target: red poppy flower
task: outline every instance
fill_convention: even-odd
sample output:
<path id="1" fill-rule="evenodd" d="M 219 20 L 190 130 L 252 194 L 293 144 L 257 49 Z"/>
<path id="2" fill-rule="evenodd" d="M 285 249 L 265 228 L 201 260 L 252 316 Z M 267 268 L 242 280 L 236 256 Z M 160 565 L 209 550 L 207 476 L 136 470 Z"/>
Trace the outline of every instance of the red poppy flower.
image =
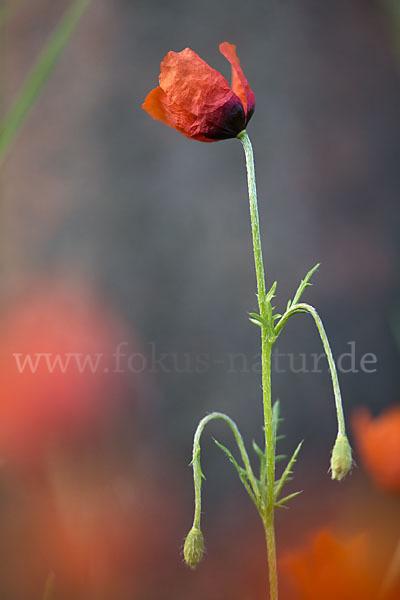
<path id="1" fill-rule="evenodd" d="M 387 491 L 400 493 L 400 404 L 390 408 L 377 418 L 373 419 L 367 409 L 359 409 L 353 416 L 352 423 L 359 451 L 366 468 L 377 485 Z"/>
<path id="2" fill-rule="evenodd" d="M 236 54 L 236 46 L 224 41 L 218 48 L 232 65 L 232 85 L 219 73 L 211 67 L 189 48 L 177 53 L 172 51 L 168 53 L 162 62 L 159 80 L 160 85 L 149 93 L 142 107 L 155 119 L 162 121 L 190 138 L 205 142 L 212 142 L 235 137 L 244 130 L 254 111 L 255 103 L 254 95 L 244 75 Z"/>

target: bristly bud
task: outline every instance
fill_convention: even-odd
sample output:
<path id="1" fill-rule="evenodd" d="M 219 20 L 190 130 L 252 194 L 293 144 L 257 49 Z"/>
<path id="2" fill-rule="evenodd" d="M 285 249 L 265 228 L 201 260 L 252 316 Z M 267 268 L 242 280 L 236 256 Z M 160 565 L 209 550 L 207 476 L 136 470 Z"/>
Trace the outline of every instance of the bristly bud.
<path id="1" fill-rule="evenodd" d="M 332 453 L 331 460 L 331 467 L 332 479 L 341 480 L 347 475 L 351 468 L 352 464 L 352 450 L 346 435 L 339 435 L 336 440 Z"/>
<path id="2" fill-rule="evenodd" d="M 195 569 L 196 567 L 202 559 L 204 551 L 204 539 L 201 530 L 195 527 L 192 527 L 187 536 L 184 545 L 184 559 L 187 564 L 191 569 Z"/>

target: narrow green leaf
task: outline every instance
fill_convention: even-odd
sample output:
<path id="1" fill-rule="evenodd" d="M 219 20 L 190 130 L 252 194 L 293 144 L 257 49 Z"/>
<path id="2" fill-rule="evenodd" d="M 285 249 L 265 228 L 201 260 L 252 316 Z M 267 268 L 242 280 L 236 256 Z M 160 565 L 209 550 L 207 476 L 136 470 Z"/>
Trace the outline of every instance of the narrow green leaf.
<path id="1" fill-rule="evenodd" d="M 3 162 L 11 146 L 30 110 L 41 92 L 46 81 L 55 67 L 57 61 L 92 0 L 75 0 L 66 11 L 55 31 L 50 37 L 44 48 L 26 79 L 16 100 L 6 116 L 0 128 L 0 167 Z"/>
<path id="2" fill-rule="evenodd" d="M 278 314 L 278 313 L 274 315 L 273 318 L 274 321 L 281 318 L 282 316 L 282 314 Z"/>
<path id="3" fill-rule="evenodd" d="M 194 463 L 197 459 L 198 463 L 198 466 L 201 478 L 205 480 L 206 478 L 204 474 L 201 466 L 200 455 L 200 447 L 198 447 L 198 448 L 193 456 L 191 462 L 190 460 L 189 466 L 193 466 Z"/>
<path id="4" fill-rule="evenodd" d="M 287 455 L 283 454 L 279 454 L 281 455 L 276 455 L 275 457 L 275 461 L 276 463 L 281 461 L 287 458 Z"/>
<path id="5" fill-rule="evenodd" d="M 273 423 L 277 423 L 278 419 L 279 419 L 280 409 L 280 401 L 279 399 L 275 401 L 272 408 L 272 415 Z"/>
<path id="6" fill-rule="evenodd" d="M 288 495 L 281 499 L 275 503 L 275 508 L 288 508 L 288 507 L 284 505 L 290 500 L 295 497 L 302 493 L 302 490 L 295 492 Z"/>
<path id="7" fill-rule="evenodd" d="M 257 326 L 262 327 L 263 327 L 263 324 L 259 321 L 255 319 L 249 318 L 249 321 Z"/>
<path id="8" fill-rule="evenodd" d="M 265 455 L 264 453 L 255 441 L 253 439 L 252 443 L 253 447 L 254 450 L 261 460 L 265 459 Z"/>
<path id="9" fill-rule="evenodd" d="M 266 320 L 262 318 L 259 314 L 255 313 L 249 313 L 249 320 L 257 325 L 262 326 L 267 326 L 267 324 Z"/>
<path id="10" fill-rule="evenodd" d="M 193 455 L 191 460 L 189 464 L 189 466 L 192 466 L 197 458 L 199 457 L 200 449 L 201 448 L 197 448 L 196 452 Z"/>
<path id="11" fill-rule="evenodd" d="M 265 454 L 253 439 L 253 448 L 256 453 L 259 457 L 260 461 L 260 486 L 264 486 L 266 467 L 266 458 Z"/>
<path id="12" fill-rule="evenodd" d="M 280 401 L 276 400 L 272 408 L 272 424 L 273 432 L 275 443 L 276 445 L 277 437 L 277 433 L 279 426 L 279 424 L 284 420 L 280 418 Z"/>
<path id="13" fill-rule="evenodd" d="M 309 270 L 305 277 L 300 283 L 292 302 L 291 305 L 297 304 L 306 288 L 312 284 L 308 283 L 310 279 L 316 270 L 319 268 L 320 264 L 316 264 L 313 268 Z"/>
<path id="14" fill-rule="evenodd" d="M 282 488 L 286 481 L 289 481 L 289 477 L 293 474 L 292 468 L 294 465 L 303 443 L 302 440 L 298 445 L 293 454 L 280 478 L 276 481 L 275 486 L 275 500 L 277 499 Z"/>
<path id="15" fill-rule="evenodd" d="M 269 302 L 271 301 L 275 294 L 277 284 L 276 280 L 271 287 L 269 291 L 266 296 L 266 301 Z"/>
<path id="16" fill-rule="evenodd" d="M 257 507 L 258 508 L 256 499 L 252 490 L 249 483 L 246 470 L 242 467 L 241 467 L 233 456 L 230 450 L 213 438 L 216 444 L 226 455 L 230 461 L 235 467 L 238 473 L 240 479 L 246 490 L 250 496 Z"/>

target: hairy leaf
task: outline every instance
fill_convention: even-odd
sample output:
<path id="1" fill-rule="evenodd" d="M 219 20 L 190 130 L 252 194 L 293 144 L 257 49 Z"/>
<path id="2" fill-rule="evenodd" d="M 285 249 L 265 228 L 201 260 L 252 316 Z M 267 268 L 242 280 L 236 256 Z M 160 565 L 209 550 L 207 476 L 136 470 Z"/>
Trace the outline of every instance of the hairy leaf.
<path id="1" fill-rule="evenodd" d="M 281 455 L 276 455 L 275 457 L 275 461 L 276 463 L 281 461 L 287 458 L 287 455 L 283 454 L 279 454 Z"/>
<path id="2" fill-rule="evenodd" d="M 240 479 L 246 490 L 257 507 L 257 502 L 252 489 L 251 488 L 248 479 L 247 473 L 245 468 L 241 467 L 233 456 L 230 450 L 223 445 L 215 439 L 213 438 L 216 444 L 227 456 L 230 461 L 235 467 L 238 473 Z"/>
<path id="3" fill-rule="evenodd" d="M 293 454 L 281 476 L 275 483 L 275 499 L 276 501 L 282 488 L 285 483 L 290 480 L 290 477 L 293 473 L 292 468 L 294 465 L 303 443 L 302 440 L 298 445 Z"/>
<path id="4" fill-rule="evenodd" d="M 268 325 L 266 320 L 260 315 L 256 313 L 249 313 L 249 320 L 253 323 L 262 327 L 262 326 L 266 327 Z"/>
<path id="5" fill-rule="evenodd" d="M 318 264 L 313 267 L 313 268 L 309 270 L 305 277 L 300 283 L 292 302 L 291 301 L 291 305 L 297 304 L 306 288 L 310 286 L 309 280 L 320 265 L 319 262 Z M 289 309 L 289 304 L 288 307 Z"/>
<path id="6" fill-rule="evenodd" d="M 270 302 L 275 295 L 276 288 L 277 286 L 277 282 L 275 281 L 271 287 L 269 291 L 266 296 L 266 301 L 269 302 Z"/>
<path id="7" fill-rule="evenodd" d="M 279 500 L 275 502 L 275 508 L 289 508 L 285 505 L 288 501 L 302 493 L 302 490 L 295 492 L 290 494 Z"/>

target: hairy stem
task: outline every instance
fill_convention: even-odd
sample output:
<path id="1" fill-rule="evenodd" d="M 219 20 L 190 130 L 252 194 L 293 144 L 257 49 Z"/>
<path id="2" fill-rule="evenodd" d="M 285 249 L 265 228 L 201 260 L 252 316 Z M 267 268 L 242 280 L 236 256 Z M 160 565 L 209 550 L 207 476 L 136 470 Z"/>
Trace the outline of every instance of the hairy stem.
<path id="1" fill-rule="evenodd" d="M 263 521 L 267 546 L 269 577 L 269 600 L 278 600 L 278 590 L 274 520 L 274 494 L 275 472 L 275 448 L 272 418 L 271 385 L 271 351 L 275 338 L 271 304 L 267 299 L 261 242 L 258 210 L 254 160 L 252 146 L 246 131 L 242 131 L 238 136 L 243 145 L 246 161 L 253 246 L 257 284 L 259 311 L 264 323 L 261 328 L 262 351 L 261 355 L 262 369 L 262 382 L 264 421 L 266 468 L 265 474 L 267 482 L 261 482 L 262 487 L 266 483 L 265 506 L 263 512 Z"/>
<path id="2" fill-rule="evenodd" d="M 318 314 L 315 308 L 308 304 L 304 303 L 299 303 L 292 306 L 282 317 L 277 324 L 275 329 L 277 336 L 281 332 L 285 324 L 290 317 L 300 312 L 307 312 L 312 316 L 316 324 L 325 352 L 327 358 L 331 376 L 335 400 L 338 425 L 338 436 L 346 436 L 344 413 L 343 410 L 341 394 L 336 367 L 326 332 L 321 319 Z"/>
<path id="3" fill-rule="evenodd" d="M 213 412 L 206 416 L 200 421 L 195 433 L 193 445 L 193 455 L 192 459 L 195 495 L 195 512 L 194 516 L 193 527 L 200 529 L 201 507 L 201 492 L 202 474 L 200 460 L 200 441 L 201 435 L 206 425 L 211 421 L 215 419 L 220 419 L 227 423 L 233 432 L 242 459 L 254 494 L 257 499 L 259 493 L 257 484 L 241 434 L 235 422 L 229 417 L 223 413 Z"/>

